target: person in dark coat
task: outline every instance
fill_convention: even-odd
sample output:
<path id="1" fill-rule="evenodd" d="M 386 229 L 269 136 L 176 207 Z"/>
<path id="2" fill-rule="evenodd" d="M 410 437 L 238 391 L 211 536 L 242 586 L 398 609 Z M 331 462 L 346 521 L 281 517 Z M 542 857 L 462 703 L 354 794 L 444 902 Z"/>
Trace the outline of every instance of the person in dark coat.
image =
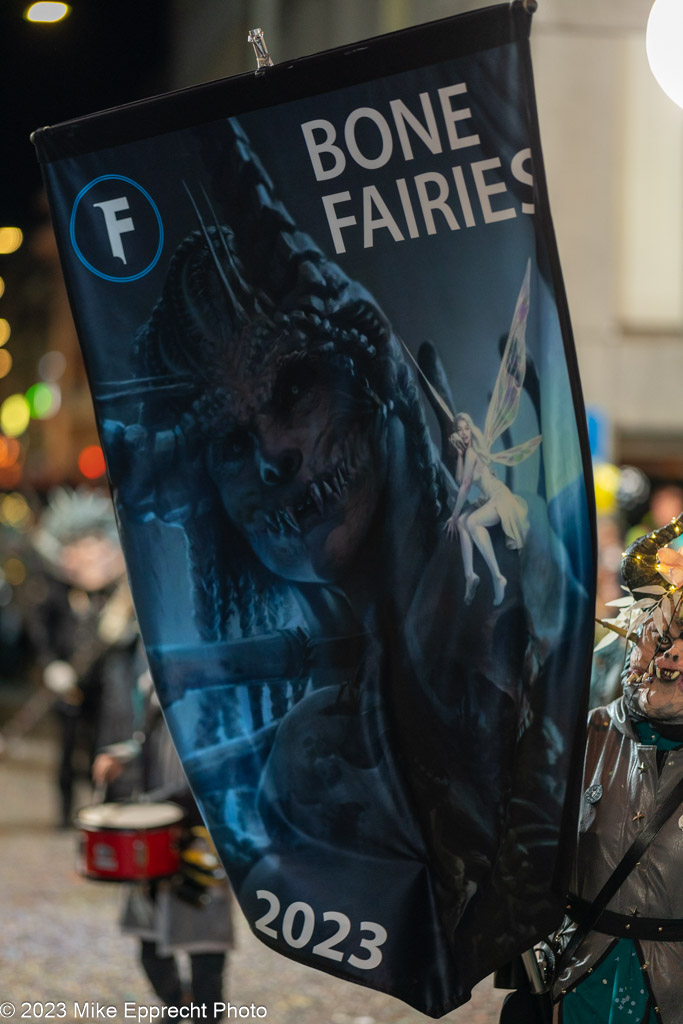
<path id="1" fill-rule="evenodd" d="M 94 759 L 92 774 L 96 787 L 110 786 L 119 780 L 127 766 L 137 765 L 143 801 L 150 803 L 172 801 L 185 811 L 186 835 L 189 841 L 183 853 L 184 877 L 133 884 L 129 887 L 121 920 L 122 930 L 140 938 L 140 961 L 154 991 L 167 1006 L 180 1008 L 189 1004 L 205 1007 L 202 1019 L 215 1022 L 221 1018 L 220 1007 L 224 1000 L 224 984 L 228 953 L 233 941 L 230 891 L 170 737 L 147 670 L 137 680 L 138 705 L 142 713 L 134 738 L 104 747 Z M 190 963 L 190 978 L 182 978 L 177 953 L 187 953 Z"/>

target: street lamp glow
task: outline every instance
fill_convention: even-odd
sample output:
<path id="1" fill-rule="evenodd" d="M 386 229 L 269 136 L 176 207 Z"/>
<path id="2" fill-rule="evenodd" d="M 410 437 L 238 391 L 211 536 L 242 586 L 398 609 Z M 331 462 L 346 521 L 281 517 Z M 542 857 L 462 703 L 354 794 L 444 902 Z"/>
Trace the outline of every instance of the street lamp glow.
<path id="1" fill-rule="evenodd" d="M 646 49 L 648 60 L 652 73 L 662 89 L 679 107 L 683 107 L 683 63 L 680 58 L 683 47 L 683 3 L 679 0 L 655 0 L 649 15 L 646 36 Z"/>
<path id="2" fill-rule="evenodd" d="M 24 12 L 23 16 L 27 21 L 35 23 L 54 23 L 60 21 L 69 14 L 71 9 L 68 4 L 59 2 L 50 2 L 50 0 L 42 0 L 42 2 L 37 2 L 30 5 Z"/>

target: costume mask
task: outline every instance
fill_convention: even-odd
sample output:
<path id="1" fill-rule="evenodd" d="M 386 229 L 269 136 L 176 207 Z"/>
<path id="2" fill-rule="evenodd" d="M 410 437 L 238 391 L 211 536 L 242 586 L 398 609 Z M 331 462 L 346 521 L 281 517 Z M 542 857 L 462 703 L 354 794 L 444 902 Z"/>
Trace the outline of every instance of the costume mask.
<path id="1" fill-rule="evenodd" d="M 677 613 L 682 610 L 683 594 L 677 590 L 672 596 L 667 596 L 657 610 L 644 624 L 639 638 L 632 649 L 626 683 L 627 698 L 632 709 L 640 711 L 645 717 L 663 721 L 683 723 L 683 627 Z"/>
<path id="2" fill-rule="evenodd" d="M 683 514 L 666 526 L 635 541 L 625 552 L 621 567 L 622 576 L 636 601 L 618 601 L 623 610 L 614 622 L 621 633 L 634 643 L 625 676 L 624 689 L 627 704 L 633 717 L 683 725 L 683 557 L 681 553 L 666 546 L 683 531 Z"/>

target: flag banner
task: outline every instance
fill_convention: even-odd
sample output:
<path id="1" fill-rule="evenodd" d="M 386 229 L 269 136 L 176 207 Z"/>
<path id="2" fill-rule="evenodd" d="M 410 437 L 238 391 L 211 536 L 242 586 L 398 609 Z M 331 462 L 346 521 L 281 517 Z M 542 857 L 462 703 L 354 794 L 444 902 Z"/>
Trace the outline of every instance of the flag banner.
<path id="1" fill-rule="evenodd" d="M 139 623 L 157 692 L 182 762 L 245 915 L 257 937 L 280 952 L 335 975 L 393 994 L 434 1017 L 467 1001 L 472 985 L 554 927 L 560 916 L 573 825 L 592 636 L 594 556 L 589 453 L 576 364 L 544 180 L 529 53 L 530 16 L 521 3 L 504 4 L 35 132 L 66 278 L 89 376 Z"/>

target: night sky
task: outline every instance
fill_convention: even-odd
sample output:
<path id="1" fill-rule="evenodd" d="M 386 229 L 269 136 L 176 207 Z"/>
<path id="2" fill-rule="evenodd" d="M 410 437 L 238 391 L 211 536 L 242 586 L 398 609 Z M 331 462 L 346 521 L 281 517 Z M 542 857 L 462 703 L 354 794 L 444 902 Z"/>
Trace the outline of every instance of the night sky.
<path id="1" fill-rule="evenodd" d="M 169 0 L 71 0 L 72 14 L 62 22 L 50 25 L 29 24 L 21 17 L 28 0 L 0 0 L 0 94 L 4 106 L 0 120 L 0 224 L 16 224 L 25 229 L 32 221 L 36 196 L 41 186 L 41 175 L 29 134 L 36 128 L 71 119 L 162 91 L 166 86 L 164 73 L 169 37 Z"/>

